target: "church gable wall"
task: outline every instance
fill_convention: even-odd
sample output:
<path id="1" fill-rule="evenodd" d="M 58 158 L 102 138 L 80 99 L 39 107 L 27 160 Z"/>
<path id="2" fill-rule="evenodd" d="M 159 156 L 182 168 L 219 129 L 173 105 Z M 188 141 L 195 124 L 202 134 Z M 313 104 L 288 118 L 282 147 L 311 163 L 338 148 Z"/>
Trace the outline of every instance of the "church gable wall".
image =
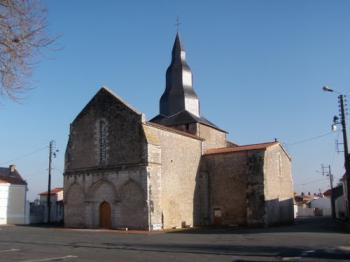
<path id="1" fill-rule="evenodd" d="M 152 225 L 158 222 L 162 223 L 164 228 L 181 227 L 185 225 L 193 225 L 194 209 L 194 198 L 196 183 L 196 177 L 201 156 L 201 140 L 157 128 L 150 126 L 144 126 L 144 128 L 151 130 L 154 135 L 158 138 L 154 144 L 149 149 L 151 154 L 156 161 L 149 166 L 150 178 L 150 189 L 149 191 L 151 203 L 151 208 L 155 214 L 151 214 Z M 158 142 L 159 146 L 154 145 Z M 159 156 L 161 161 L 159 162 Z"/>
<path id="2" fill-rule="evenodd" d="M 214 148 L 218 148 L 225 147 L 227 146 L 226 133 L 218 130 L 214 128 L 198 123 L 197 124 L 197 133 L 196 135 L 206 140 L 203 143 L 203 152 L 204 152 L 209 149 Z"/>
<path id="3" fill-rule="evenodd" d="M 207 221 L 202 220 L 201 223 L 229 225 L 234 224 L 242 225 L 246 224 L 246 205 L 247 175 L 247 152 L 234 152 L 236 153 L 204 155 L 201 165 L 201 170 L 199 178 L 198 191 L 200 191 L 200 209 L 207 208 L 208 210 L 201 210 L 199 215 Z M 208 198 L 209 203 L 205 206 L 206 198 Z"/>
<path id="4" fill-rule="evenodd" d="M 98 166 L 110 166 L 132 164 L 145 162 L 145 140 L 141 124 L 142 120 L 142 115 L 136 112 L 108 91 L 102 88 L 77 117 L 71 125 L 70 135 L 66 153 L 66 170 L 95 167 Z"/>
<path id="5" fill-rule="evenodd" d="M 291 161 L 289 157 L 278 144 L 267 149 L 265 153 L 264 183 L 265 187 L 264 189 L 265 193 L 266 209 L 266 222 L 268 225 L 293 222 L 294 217 L 293 210 L 293 184 L 291 170 Z"/>

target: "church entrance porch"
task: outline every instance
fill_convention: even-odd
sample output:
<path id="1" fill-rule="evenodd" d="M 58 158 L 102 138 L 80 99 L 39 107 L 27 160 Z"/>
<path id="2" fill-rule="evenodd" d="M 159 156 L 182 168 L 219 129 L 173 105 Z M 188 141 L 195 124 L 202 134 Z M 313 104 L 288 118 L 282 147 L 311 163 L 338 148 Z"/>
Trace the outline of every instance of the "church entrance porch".
<path id="1" fill-rule="evenodd" d="M 100 205 L 99 209 L 100 223 L 100 228 L 104 228 L 108 229 L 111 228 L 111 207 L 109 203 L 105 201 L 103 201 Z"/>

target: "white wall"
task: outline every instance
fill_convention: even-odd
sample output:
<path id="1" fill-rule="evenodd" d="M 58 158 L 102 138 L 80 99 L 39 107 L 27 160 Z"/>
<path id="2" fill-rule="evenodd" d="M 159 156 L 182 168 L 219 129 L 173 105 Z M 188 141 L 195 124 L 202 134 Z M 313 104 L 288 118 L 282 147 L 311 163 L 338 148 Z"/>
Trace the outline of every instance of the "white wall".
<path id="1" fill-rule="evenodd" d="M 14 185 L 6 183 L 7 184 L 0 184 L 0 224 L 26 224 L 28 221 L 28 217 L 29 215 L 26 204 L 27 202 L 26 198 L 27 186 L 25 185 Z"/>
<path id="2" fill-rule="evenodd" d="M 8 196 L 9 188 L 10 184 L 6 183 L 1 183 L 0 186 L 0 224 L 7 224 L 7 214 L 8 200 Z"/>
<path id="3" fill-rule="evenodd" d="M 331 199 L 326 197 L 321 198 L 315 199 L 310 202 L 310 207 L 313 208 L 326 209 L 330 209 L 331 207 Z"/>
<path id="4" fill-rule="evenodd" d="M 57 194 L 57 201 L 62 201 L 64 197 L 63 189 L 61 192 L 60 190 Z"/>
<path id="5" fill-rule="evenodd" d="M 50 198 L 51 205 L 50 210 L 50 221 L 53 222 L 59 222 L 63 220 L 63 205 L 58 202 L 59 200 L 63 200 L 63 191 L 62 191 L 57 194 L 52 194 Z M 40 203 L 43 207 L 43 213 L 42 222 L 47 223 L 47 213 L 48 215 L 47 199 L 48 195 L 40 195 Z M 40 221 L 36 218 L 32 218 L 36 220 L 31 221 L 33 222 L 38 222 Z"/>
<path id="6" fill-rule="evenodd" d="M 335 200 L 336 216 L 339 219 L 344 219 L 346 215 L 347 211 L 346 208 L 346 204 L 345 195 L 342 195 Z"/>
<path id="7" fill-rule="evenodd" d="M 298 211 L 298 207 L 295 203 L 293 206 L 294 210 L 294 219 L 297 218 Z"/>
<path id="8" fill-rule="evenodd" d="M 299 206 L 298 205 L 297 217 L 311 217 L 315 216 L 314 211 L 314 209 L 312 208 L 306 208 Z"/>

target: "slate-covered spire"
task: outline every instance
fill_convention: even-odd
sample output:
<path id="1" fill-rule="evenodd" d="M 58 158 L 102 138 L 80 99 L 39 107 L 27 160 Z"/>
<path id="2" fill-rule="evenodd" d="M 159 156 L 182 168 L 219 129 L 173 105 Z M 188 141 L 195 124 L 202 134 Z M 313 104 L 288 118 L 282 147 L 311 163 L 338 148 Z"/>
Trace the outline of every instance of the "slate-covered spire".
<path id="1" fill-rule="evenodd" d="M 197 96 L 192 86 L 192 73 L 190 68 L 186 62 L 186 56 L 185 51 L 181 43 L 180 38 L 177 32 L 172 52 L 172 58 L 171 63 L 167 70 L 166 75 L 166 88 L 160 100 L 160 114 L 168 117 L 178 113 L 182 111 L 187 111 L 196 116 L 200 117 L 199 105 L 199 101 Z"/>

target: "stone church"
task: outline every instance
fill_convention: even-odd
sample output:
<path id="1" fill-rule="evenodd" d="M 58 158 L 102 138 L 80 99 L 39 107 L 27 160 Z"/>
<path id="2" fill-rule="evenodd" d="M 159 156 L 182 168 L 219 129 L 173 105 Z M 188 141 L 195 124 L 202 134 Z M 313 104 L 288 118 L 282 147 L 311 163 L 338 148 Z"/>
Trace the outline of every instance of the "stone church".
<path id="1" fill-rule="evenodd" d="M 143 114 L 129 105 L 108 88 L 102 87 L 71 123 L 68 143 L 65 158 L 64 185 L 65 198 L 64 200 L 65 226 L 84 228 L 122 228 L 152 230 L 208 225 L 235 225 L 264 226 L 293 222 L 293 184 L 291 172 L 291 158 L 278 141 L 247 145 L 238 145 L 227 140 L 227 132 L 202 116 L 200 111 L 199 100 L 192 86 L 192 72 L 186 61 L 185 51 L 177 33 L 172 51 L 171 63 L 166 72 L 166 88 L 160 99 L 160 113 L 148 122 Z"/>

